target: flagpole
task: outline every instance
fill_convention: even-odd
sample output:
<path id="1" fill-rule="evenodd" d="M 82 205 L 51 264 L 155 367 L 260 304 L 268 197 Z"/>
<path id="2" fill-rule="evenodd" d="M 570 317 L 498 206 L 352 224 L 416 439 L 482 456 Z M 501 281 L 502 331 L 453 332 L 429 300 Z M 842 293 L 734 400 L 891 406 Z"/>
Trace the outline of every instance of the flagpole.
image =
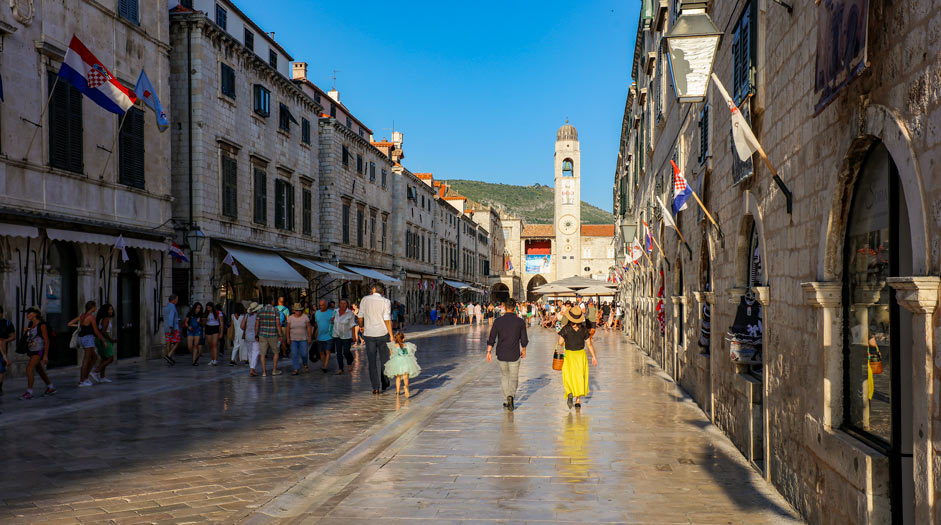
<path id="1" fill-rule="evenodd" d="M 719 226 L 716 221 L 708 211 L 699 197 L 696 192 L 691 190 L 692 195 L 695 199 L 703 211 L 706 216 L 712 223 L 716 227 L 719 238 L 722 239 L 724 236 Z"/>
<path id="2" fill-rule="evenodd" d="M 114 138 L 111 150 L 109 151 L 101 173 L 99 178 L 103 178 L 113 152 L 116 147 L 120 132 L 126 119 L 130 109 L 124 112 L 124 114 L 121 119 Z"/>
<path id="3" fill-rule="evenodd" d="M 59 81 L 59 77 L 57 76 L 52 87 L 45 103 L 41 111 L 37 127 L 32 136 L 25 154 L 23 158 L 24 161 L 28 161 L 28 156 L 31 150 L 32 145 L 41 128 L 44 115 L 47 110 L 56 87 Z"/>

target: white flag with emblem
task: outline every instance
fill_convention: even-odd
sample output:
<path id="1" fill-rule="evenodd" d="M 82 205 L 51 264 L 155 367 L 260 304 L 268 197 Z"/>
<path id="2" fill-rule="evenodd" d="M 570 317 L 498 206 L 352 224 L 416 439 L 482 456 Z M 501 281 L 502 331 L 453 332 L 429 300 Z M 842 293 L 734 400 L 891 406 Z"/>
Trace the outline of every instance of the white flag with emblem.
<path id="1" fill-rule="evenodd" d="M 712 78 L 717 88 L 720 92 L 730 109 L 731 115 L 732 134 L 736 152 L 741 161 L 745 162 L 755 153 L 762 149 L 753 131 L 717 76 L 713 73 Z"/>
<path id="2" fill-rule="evenodd" d="M 233 274 L 237 276 L 239 275 L 238 269 L 235 261 L 231 253 L 227 253 L 226 257 L 224 258 L 223 263 L 231 267 Z"/>

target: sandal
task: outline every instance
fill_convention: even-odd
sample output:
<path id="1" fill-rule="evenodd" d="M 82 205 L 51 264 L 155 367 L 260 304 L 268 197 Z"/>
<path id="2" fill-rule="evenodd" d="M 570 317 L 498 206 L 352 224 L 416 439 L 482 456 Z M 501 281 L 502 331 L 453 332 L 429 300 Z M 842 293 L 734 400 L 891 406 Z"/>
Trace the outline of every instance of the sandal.
<path id="1" fill-rule="evenodd" d="M 292 376 L 296 376 L 299 375 L 299 371 L 298 370 L 294 370 L 291 374 Z"/>

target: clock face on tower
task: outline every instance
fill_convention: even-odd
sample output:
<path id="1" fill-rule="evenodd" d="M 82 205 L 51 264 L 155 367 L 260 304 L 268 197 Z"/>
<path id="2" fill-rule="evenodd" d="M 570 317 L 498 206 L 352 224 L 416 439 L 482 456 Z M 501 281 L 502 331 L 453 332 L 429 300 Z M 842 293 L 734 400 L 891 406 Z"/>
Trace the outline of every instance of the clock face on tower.
<path id="1" fill-rule="evenodd" d="M 578 227 L 578 223 L 576 218 L 572 215 L 565 215 L 560 218 L 557 226 L 560 232 L 567 235 L 572 235 L 577 231 Z"/>

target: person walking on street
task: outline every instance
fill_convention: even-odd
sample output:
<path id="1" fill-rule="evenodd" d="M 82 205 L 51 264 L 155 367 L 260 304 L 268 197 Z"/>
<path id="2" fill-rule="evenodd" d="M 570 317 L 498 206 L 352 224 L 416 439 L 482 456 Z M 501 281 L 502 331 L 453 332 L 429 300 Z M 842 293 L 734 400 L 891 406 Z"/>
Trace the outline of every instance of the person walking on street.
<path id="1" fill-rule="evenodd" d="M 90 377 L 95 381 L 99 383 L 109 383 L 113 381 L 105 376 L 105 370 L 107 366 L 115 361 L 115 345 L 116 341 L 112 335 L 112 320 L 115 314 L 113 306 L 109 304 L 105 304 L 98 311 L 96 322 L 100 337 L 96 337 L 95 344 L 100 361 L 95 371 L 90 372 Z"/>
<path id="2" fill-rule="evenodd" d="M 95 350 L 95 342 L 96 338 L 102 338 L 95 322 L 95 316 L 97 309 L 97 305 L 95 301 L 88 301 L 85 306 L 85 312 L 68 323 L 68 327 L 77 327 L 78 331 L 79 345 L 83 350 L 83 359 L 80 371 L 80 376 L 79 387 L 89 387 L 94 385 L 89 378 L 91 372 L 97 358 Z M 48 345 L 43 348 L 49 349 Z M 48 351 L 45 356 L 48 357 Z"/>
<path id="3" fill-rule="evenodd" d="M 324 374 L 328 373 L 330 356 L 333 349 L 333 323 L 334 311 L 328 308 L 328 304 L 326 300 L 320 300 L 318 304 L 318 309 L 314 314 L 317 349 L 322 364 L 321 369 Z"/>
<path id="4" fill-rule="evenodd" d="M 348 301 L 342 298 L 339 303 L 339 307 L 335 312 L 333 320 L 333 347 L 337 357 L 338 368 L 337 375 L 343 374 L 344 368 L 344 359 L 347 365 L 353 365 L 354 358 L 351 349 L 353 338 L 353 330 L 357 322 L 356 316 L 348 307 Z"/>
<path id="5" fill-rule="evenodd" d="M 300 371 L 301 363 L 303 363 L 304 373 L 309 373 L 308 358 L 308 350 L 312 335 L 312 329 L 309 318 L 304 312 L 304 307 L 299 303 L 295 303 L 293 307 L 293 315 L 287 317 L 287 328 L 285 331 L 287 342 L 291 350 L 291 357 L 294 369 L 291 375 L 298 375 Z"/>
<path id="6" fill-rule="evenodd" d="M 247 348 L 248 359 L 249 363 L 249 375 L 256 378 L 258 375 L 255 369 L 257 367 L 259 354 L 259 343 L 256 330 L 257 324 L 257 313 L 260 307 L 257 303 L 252 302 L 242 318 L 241 325 L 244 335 L 243 346 Z"/>
<path id="7" fill-rule="evenodd" d="M 565 352 L 562 371 L 564 390 L 569 410 L 573 407 L 581 409 L 580 398 L 589 395 L 589 370 L 585 352 L 586 347 L 590 353 L 592 366 L 598 366 L 589 325 L 586 321 L 582 311 L 579 306 L 573 306 L 566 311 L 565 315 L 568 322 L 559 332 L 559 344 L 563 346 Z"/>
<path id="8" fill-rule="evenodd" d="M 0 395 L 2 395 L 3 380 L 6 370 L 11 364 L 7 351 L 9 342 L 14 341 L 16 337 L 16 331 L 13 323 L 4 317 L 4 311 L 2 306 L 0 306 Z"/>
<path id="9" fill-rule="evenodd" d="M 376 282 L 371 287 L 372 294 L 362 299 L 358 315 L 359 322 L 366 345 L 369 375 L 373 394 L 378 394 L 388 388 L 390 383 L 383 373 L 384 367 L 389 358 L 387 342 L 394 342 L 394 335 L 391 324 L 391 302 L 382 295 L 386 288 L 380 283 Z"/>
<path id="10" fill-rule="evenodd" d="M 514 400 L 518 386 L 520 360 L 526 356 L 526 349 L 529 341 L 525 322 L 515 314 L 516 301 L 511 298 L 506 301 L 506 314 L 501 316 L 493 322 L 487 342 L 487 352 L 486 359 L 488 363 L 492 361 L 493 349 L 496 345 L 496 353 L 501 372 L 501 382 L 504 399 L 504 407 L 511 411 L 515 409 Z"/>
<path id="11" fill-rule="evenodd" d="M 286 304 L 285 298 L 283 296 L 278 298 L 278 300 L 276 308 L 280 317 L 280 323 L 282 328 L 286 327 L 287 316 L 291 313 Z M 279 341 L 281 357 L 288 357 L 289 348 L 283 336 Z"/>
<path id="12" fill-rule="evenodd" d="M 230 326 L 233 332 L 232 345 L 232 351 L 230 359 L 230 366 L 234 366 L 246 359 L 246 342 L 244 336 L 244 330 L 243 323 L 246 312 L 244 305 L 240 302 L 237 302 L 234 307 L 234 312 L 231 317 L 231 322 Z"/>
<path id="13" fill-rule="evenodd" d="M 414 343 L 406 343 L 405 336 L 403 332 L 397 332 L 394 337 L 394 343 L 387 343 L 387 347 L 389 348 L 390 356 L 383 368 L 384 376 L 388 378 L 395 378 L 396 390 L 396 395 L 401 394 L 402 384 L 404 381 L 404 394 L 406 399 L 410 397 L 409 386 L 409 380 L 417 377 L 420 373 L 421 369 L 417 362 L 415 355 L 417 350 Z"/>
<path id="14" fill-rule="evenodd" d="M 164 307 L 163 312 L 163 316 L 166 350 L 164 358 L 170 366 L 175 365 L 174 354 L 181 341 L 180 326 L 180 317 L 177 309 L 178 295 L 172 294 L 168 297 L 168 302 Z"/>
<path id="15" fill-rule="evenodd" d="M 34 374 L 38 373 L 47 386 L 43 396 L 56 395 L 57 390 L 47 374 L 45 368 L 48 364 L 48 351 L 51 347 L 48 326 L 42 318 L 40 310 L 35 307 L 30 307 L 25 311 L 27 318 L 27 325 L 24 329 L 22 343 L 25 347 L 28 358 L 26 373 L 28 386 L 25 392 L 19 399 L 24 400 L 33 399 L 33 387 L 35 379 Z"/>
<path id="16" fill-rule="evenodd" d="M 353 327 L 353 346 L 360 346 L 364 344 L 364 341 L 361 336 L 361 329 L 358 323 Z M 351 310 L 354 315 L 358 318 L 359 307 L 357 303 L 353 303 L 351 306 Z"/>
<path id="17" fill-rule="evenodd" d="M 475 324 L 480 325 L 482 321 L 482 306 L 479 302 L 474 305 L 474 312 Z"/>
<path id="18" fill-rule="evenodd" d="M 200 342 L 203 335 L 202 318 L 202 304 L 196 301 L 191 307 L 184 321 L 183 325 L 186 335 L 186 341 L 192 356 L 192 366 L 197 366 L 201 352 L 200 347 Z"/>
<path id="19" fill-rule="evenodd" d="M 217 366 L 218 362 L 219 346 L 220 336 L 225 332 L 224 328 L 224 316 L 221 311 L 216 309 L 216 306 L 212 303 L 207 303 L 204 318 L 204 327 L 207 344 L 209 348 L 211 359 L 208 366 Z"/>
<path id="20" fill-rule="evenodd" d="M 259 355 L 261 362 L 262 376 L 267 376 L 266 365 L 266 359 L 269 348 L 272 352 L 273 358 L 272 376 L 279 375 L 282 373 L 277 367 L 280 346 L 279 339 L 283 331 L 279 312 L 276 307 L 276 300 L 268 298 L 265 305 L 261 308 L 257 315 L 255 332 L 259 343 Z"/>

